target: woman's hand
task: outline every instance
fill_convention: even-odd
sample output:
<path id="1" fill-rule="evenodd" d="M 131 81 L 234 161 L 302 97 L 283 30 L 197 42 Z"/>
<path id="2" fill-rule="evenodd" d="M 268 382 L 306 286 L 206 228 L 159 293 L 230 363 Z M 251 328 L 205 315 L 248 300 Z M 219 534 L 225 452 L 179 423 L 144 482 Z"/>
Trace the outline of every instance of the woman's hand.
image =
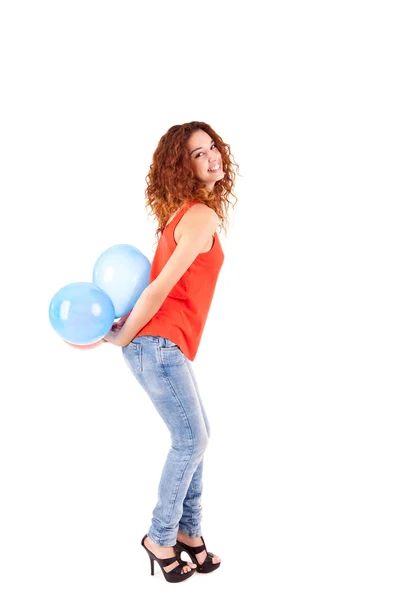
<path id="1" fill-rule="evenodd" d="M 125 315 L 121 317 L 118 321 L 114 323 L 112 328 L 113 330 L 115 326 L 117 329 L 121 329 L 123 325 L 124 325 L 131 313 L 132 312 L 130 312 Z"/>
<path id="2" fill-rule="evenodd" d="M 120 338 L 120 333 L 126 321 L 130 314 L 129 312 L 128 314 L 123 316 L 118 321 L 114 322 L 110 330 L 103 339 L 104 342 L 108 342 L 121 347 Z"/>
<path id="3" fill-rule="evenodd" d="M 125 323 L 121 323 L 121 321 L 118 321 L 113 324 L 111 328 L 111 331 L 115 332 L 119 332 L 122 328 L 124 324 Z"/>
<path id="4" fill-rule="evenodd" d="M 120 336 L 119 335 L 119 331 L 115 331 L 112 327 L 111 330 L 104 336 L 103 340 L 104 342 L 108 342 L 114 345 L 119 346 L 121 345 L 119 341 Z"/>

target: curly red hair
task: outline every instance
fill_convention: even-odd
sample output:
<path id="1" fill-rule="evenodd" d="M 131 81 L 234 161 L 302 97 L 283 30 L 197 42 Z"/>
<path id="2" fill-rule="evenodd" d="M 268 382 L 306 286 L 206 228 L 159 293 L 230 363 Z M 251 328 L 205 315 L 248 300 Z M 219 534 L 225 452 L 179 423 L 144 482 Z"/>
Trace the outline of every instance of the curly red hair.
<path id="1" fill-rule="evenodd" d="M 199 200 L 213 209 L 220 219 L 220 227 L 227 233 L 228 211 L 230 205 L 234 206 L 238 200 L 233 191 L 236 174 L 235 169 L 238 173 L 238 166 L 234 161 L 230 148 L 212 128 L 204 122 L 193 121 L 180 125 L 172 126 L 161 138 L 154 153 L 149 172 L 146 178 L 147 188 L 145 192 L 146 199 L 146 206 L 158 221 L 157 236 L 161 233 L 172 214 L 189 200 Z M 202 130 L 210 136 L 221 155 L 225 176 L 214 184 L 212 191 L 207 190 L 204 184 L 196 179 L 192 169 L 186 144 L 191 135 L 198 130 Z M 231 204 L 230 195 L 234 198 L 235 202 Z"/>

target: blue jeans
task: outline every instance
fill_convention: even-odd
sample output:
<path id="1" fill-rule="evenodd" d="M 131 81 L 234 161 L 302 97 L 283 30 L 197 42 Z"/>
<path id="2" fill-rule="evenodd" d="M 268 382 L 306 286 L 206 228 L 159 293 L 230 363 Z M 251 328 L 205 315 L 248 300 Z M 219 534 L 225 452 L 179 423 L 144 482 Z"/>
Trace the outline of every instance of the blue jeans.
<path id="1" fill-rule="evenodd" d="M 158 546 L 175 546 L 178 529 L 192 537 L 201 537 L 201 505 L 203 462 L 203 457 L 209 438 L 209 426 L 193 371 L 190 362 L 177 345 L 168 339 L 160 336 L 145 335 L 134 338 L 127 346 L 122 348 L 123 355 L 130 369 L 151 400 L 170 431 L 171 437 L 171 446 L 162 473 L 158 491 L 158 500 L 153 512 L 151 524 L 148 535 Z"/>

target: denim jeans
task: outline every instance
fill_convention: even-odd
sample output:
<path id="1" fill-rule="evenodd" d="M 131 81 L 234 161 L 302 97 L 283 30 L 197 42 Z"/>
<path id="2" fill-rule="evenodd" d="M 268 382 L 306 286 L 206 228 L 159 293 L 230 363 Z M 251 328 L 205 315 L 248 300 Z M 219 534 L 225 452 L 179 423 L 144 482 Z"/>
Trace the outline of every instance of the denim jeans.
<path id="1" fill-rule="evenodd" d="M 170 431 L 171 437 L 171 444 L 161 476 L 158 491 L 158 500 L 153 512 L 151 524 L 148 535 L 158 546 L 175 546 L 178 529 L 192 537 L 201 537 L 201 504 L 203 464 L 203 456 L 209 439 L 209 426 L 191 364 L 178 346 L 168 339 L 160 336 L 144 335 L 133 339 L 128 346 L 122 348 L 123 355 L 130 369 L 151 400 Z"/>

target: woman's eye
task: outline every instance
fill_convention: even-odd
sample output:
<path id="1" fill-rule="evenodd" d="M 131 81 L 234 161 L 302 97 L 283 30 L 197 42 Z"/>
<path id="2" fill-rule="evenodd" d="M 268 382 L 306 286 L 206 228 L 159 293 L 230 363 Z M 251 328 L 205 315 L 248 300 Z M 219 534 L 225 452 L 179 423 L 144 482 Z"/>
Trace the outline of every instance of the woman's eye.
<path id="1" fill-rule="evenodd" d="M 203 153 L 204 152 L 200 152 L 194 157 L 196 158 L 200 157 Z M 212 149 L 216 148 L 216 145 L 214 144 L 212 144 L 210 148 Z"/>

